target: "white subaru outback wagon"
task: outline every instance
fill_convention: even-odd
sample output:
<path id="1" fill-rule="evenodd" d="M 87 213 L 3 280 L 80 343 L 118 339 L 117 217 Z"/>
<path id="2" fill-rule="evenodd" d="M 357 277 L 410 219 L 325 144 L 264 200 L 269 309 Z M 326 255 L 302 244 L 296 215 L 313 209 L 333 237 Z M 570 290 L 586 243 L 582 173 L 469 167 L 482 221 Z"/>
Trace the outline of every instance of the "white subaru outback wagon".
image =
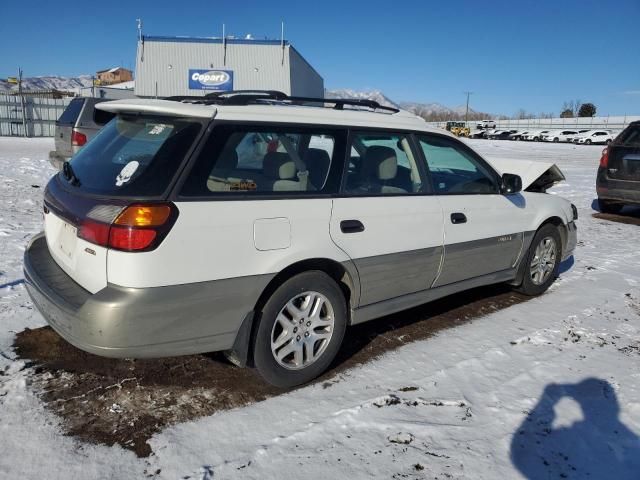
<path id="1" fill-rule="evenodd" d="M 94 354 L 112 357 L 158 357 L 224 350 L 236 364 L 255 366 L 265 380 L 282 388 L 309 382 L 328 368 L 339 349 L 347 327 L 481 285 L 506 282 L 530 296 L 543 293 L 557 277 L 561 260 L 568 257 L 576 245 L 576 207 L 544 190 L 564 178 L 556 165 L 531 162 L 488 162 L 466 144 L 442 130 L 431 129 L 418 117 L 365 100 L 307 99 L 271 92 L 234 92 L 203 97 L 121 100 L 96 106 L 117 116 L 48 183 L 44 197 L 44 232 L 31 239 L 24 257 L 25 278 L 31 298 L 53 329 L 73 345 Z"/>

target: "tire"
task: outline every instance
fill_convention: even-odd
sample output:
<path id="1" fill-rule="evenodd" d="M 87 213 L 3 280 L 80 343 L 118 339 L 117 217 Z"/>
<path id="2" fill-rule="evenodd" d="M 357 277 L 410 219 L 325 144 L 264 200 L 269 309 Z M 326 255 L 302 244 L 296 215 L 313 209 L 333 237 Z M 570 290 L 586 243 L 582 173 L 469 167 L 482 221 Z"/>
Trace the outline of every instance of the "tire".
<path id="1" fill-rule="evenodd" d="M 623 207 L 623 204 L 611 202 L 606 200 L 598 199 L 599 208 L 602 213 L 612 214 L 616 214 L 620 213 Z"/>
<path id="2" fill-rule="evenodd" d="M 267 301 L 262 310 L 255 334 L 254 345 L 254 363 L 259 373 L 265 381 L 277 387 L 288 388 L 307 383 L 320 375 L 328 368 L 340 348 L 347 325 L 347 308 L 344 294 L 336 282 L 322 271 L 313 270 L 299 274 L 289 279 L 279 286 Z M 319 335 L 325 337 L 313 340 L 305 340 Z M 313 315 L 313 310 L 318 311 L 317 315 Z M 278 353 L 283 357 L 277 358 Z"/>
<path id="3" fill-rule="evenodd" d="M 607 139 L 605 142 L 605 143 L 607 146 L 611 144 L 612 140 L 611 139 Z"/>
<path id="4" fill-rule="evenodd" d="M 591 145 L 592 141 L 590 139 L 586 139 L 588 140 L 585 140 L 585 144 L 590 145 Z"/>
<path id="5" fill-rule="evenodd" d="M 559 137 L 558 139 L 557 137 L 553 139 L 554 144 L 555 143 L 558 143 L 559 141 Z"/>
<path id="6" fill-rule="evenodd" d="M 522 283 L 516 290 L 526 295 L 532 296 L 536 296 L 545 292 L 558 276 L 560 262 L 562 255 L 562 247 L 560 234 L 557 227 L 550 224 L 546 224 L 539 229 L 535 235 L 524 259 L 524 273 Z M 552 241 L 554 245 L 554 253 L 552 258 L 546 256 L 548 241 Z M 545 251 L 545 257 L 539 254 Z"/>

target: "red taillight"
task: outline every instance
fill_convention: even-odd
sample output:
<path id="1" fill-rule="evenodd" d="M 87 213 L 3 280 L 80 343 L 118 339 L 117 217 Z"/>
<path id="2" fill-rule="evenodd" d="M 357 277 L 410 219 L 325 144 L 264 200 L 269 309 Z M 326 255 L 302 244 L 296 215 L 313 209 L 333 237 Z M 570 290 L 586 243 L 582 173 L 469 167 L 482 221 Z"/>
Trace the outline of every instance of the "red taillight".
<path id="1" fill-rule="evenodd" d="M 83 221 L 78 231 L 78 236 L 91 243 L 110 248 L 125 251 L 147 251 L 157 247 L 174 223 L 178 213 L 176 207 L 172 204 L 159 204 L 141 205 L 137 204 L 126 207 L 111 224 L 104 223 L 89 219 Z"/>
<path id="2" fill-rule="evenodd" d="M 108 246 L 110 225 L 92 220 L 86 219 L 80 226 L 78 230 L 78 237 L 82 238 L 91 243 L 106 247 Z"/>
<path id="3" fill-rule="evenodd" d="M 85 145 L 87 141 L 87 137 L 83 134 L 74 130 L 72 130 L 72 134 L 71 139 L 73 147 L 74 146 L 83 146 Z"/>
<path id="4" fill-rule="evenodd" d="M 608 168 L 609 153 L 609 149 L 608 147 L 603 150 L 602 155 L 600 161 L 600 167 L 604 168 Z"/>
<path id="5" fill-rule="evenodd" d="M 128 227 L 124 227 L 112 226 L 110 230 L 109 241 L 109 247 L 120 250 L 131 251 L 137 251 L 146 249 L 150 246 L 157 236 L 157 232 L 152 229 L 136 229 Z"/>

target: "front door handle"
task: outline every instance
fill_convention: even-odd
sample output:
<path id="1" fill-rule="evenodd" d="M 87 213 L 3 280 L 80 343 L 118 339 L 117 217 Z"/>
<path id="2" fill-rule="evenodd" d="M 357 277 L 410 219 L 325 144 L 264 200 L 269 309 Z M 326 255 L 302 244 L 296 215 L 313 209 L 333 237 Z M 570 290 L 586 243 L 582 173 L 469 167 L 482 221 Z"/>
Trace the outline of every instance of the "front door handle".
<path id="1" fill-rule="evenodd" d="M 456 213 L 451 213 L 450 219 L 453 224 L 457 224 L 466 223 L 467 219 L 466 215 L 460 212 L 454 212 Z"/>
<path id="2" fill-rule="evenodd" d="M 358 220 L 344 220 L 340 222 L 340 228 L 343 233 L 358 233 L 364 231 L 365 229 L 364 225 Z"/>

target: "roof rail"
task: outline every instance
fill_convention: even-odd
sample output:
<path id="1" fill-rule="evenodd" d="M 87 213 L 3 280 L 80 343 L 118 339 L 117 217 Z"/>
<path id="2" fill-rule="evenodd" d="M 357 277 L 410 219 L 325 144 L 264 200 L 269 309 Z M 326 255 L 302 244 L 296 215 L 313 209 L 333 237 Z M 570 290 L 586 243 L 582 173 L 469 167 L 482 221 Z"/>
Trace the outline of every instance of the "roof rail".
<path id="1" fill-rule="evenodd" d="M 369 108 L 375 110 L 383 110 L 398 114 L 399 109 L 382 105 L 373 100 L 365 99 L 333 98 L 324 98 L 293 96 L 289 96 L 281 91 L 273 90 L 237 90 L 235 91 L 228 91 L 214 92 L 201 96 L 176 96 L 166 97 L 165 100 L 185 102 L 192 103 L 228 105 L 242 105 L 272 103 L 309 104 L 309 103 L 322 104 L 333 104 L 333 108 L 339 110 L 343 110 L 345 105 L 352 106 Z"/>

